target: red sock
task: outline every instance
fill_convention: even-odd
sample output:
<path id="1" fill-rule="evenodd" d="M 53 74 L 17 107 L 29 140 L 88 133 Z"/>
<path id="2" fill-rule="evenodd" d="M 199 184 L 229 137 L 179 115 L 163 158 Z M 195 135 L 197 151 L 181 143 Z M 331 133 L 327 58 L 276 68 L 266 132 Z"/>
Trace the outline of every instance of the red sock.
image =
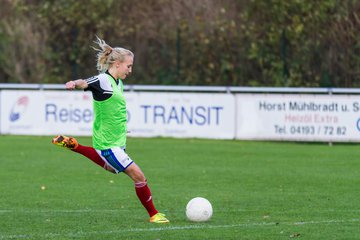
<path id="1" fill-rule="evenodd" d="M 143 206 L 144 206 L 149 214 L 150 217 L 158 213 L 158 212 L 155 207 L 152 200 L 151 192 L 146 182 L 142 182 L 138 183 L 135 183 L 135 190 L 138 197 Z"/>
<path id="2" fill-rule="evenodd" d="M 104 168 L 105 163 L 102 158 L 101 158 L 93 147 L 85 146 L 79 144 L 77 148 L 76 149 L 72 149 L 72 151 L 79 153 L 90 159 L 92 161 L 103 168 Z"/>

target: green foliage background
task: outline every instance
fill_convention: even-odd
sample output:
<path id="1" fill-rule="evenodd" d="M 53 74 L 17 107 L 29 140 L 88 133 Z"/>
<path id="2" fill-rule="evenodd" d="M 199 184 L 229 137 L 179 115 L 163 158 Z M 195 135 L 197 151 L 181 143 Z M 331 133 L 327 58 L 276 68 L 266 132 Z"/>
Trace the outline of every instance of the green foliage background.
<path id="1" fill-rule="evenodd" d="M 138 0 L 134 1 L 116 0 L 1 0 L 0 19 L 0 82 L 35 83 L 62 83 L 70 79 L 87 77 L 96 74 L 95 63 L 95 53 L 91 48 L 96 35 L 104 39 L 112 46 L 122 46 L 135 52 L 135 63 L 133 76 L 126 80 L 128 84 L 214 85 L 254 86 L 327 87 L 360 87 L 359 65 L 360 29 L 360 2 L 355 0 L 291 0 L 287 1 L 279 0 Z"/>

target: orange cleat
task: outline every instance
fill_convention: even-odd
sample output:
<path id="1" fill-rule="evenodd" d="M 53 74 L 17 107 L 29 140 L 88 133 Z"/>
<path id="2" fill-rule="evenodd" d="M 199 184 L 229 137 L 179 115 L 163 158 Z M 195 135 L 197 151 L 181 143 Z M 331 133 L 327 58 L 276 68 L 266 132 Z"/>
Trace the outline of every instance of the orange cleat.
<path id="1" fill-rule="evenodd" d="M 70 149 L 76 149 L 78 147 L 78 143 L 76 139 L 72 137 L 62 136 L 64 135 L 59 135 L 52 139 L 52 143 L 58 146 L 64 147 Z"/>

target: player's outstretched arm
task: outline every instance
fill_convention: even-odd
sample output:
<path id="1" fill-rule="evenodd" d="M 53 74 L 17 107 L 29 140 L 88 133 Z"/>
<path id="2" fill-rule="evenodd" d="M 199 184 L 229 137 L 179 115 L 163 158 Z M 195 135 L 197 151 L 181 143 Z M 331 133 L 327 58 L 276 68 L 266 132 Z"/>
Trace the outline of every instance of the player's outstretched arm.
<path id="1" fill-rule="evenodd" d="M 86 81 L 82 79 L 77 79 L 79 80 L 74 80 L 66 82 L 65 86 L 67 90 L 82 89 L 84 89 L 88 87 L 88 85 Z"/>

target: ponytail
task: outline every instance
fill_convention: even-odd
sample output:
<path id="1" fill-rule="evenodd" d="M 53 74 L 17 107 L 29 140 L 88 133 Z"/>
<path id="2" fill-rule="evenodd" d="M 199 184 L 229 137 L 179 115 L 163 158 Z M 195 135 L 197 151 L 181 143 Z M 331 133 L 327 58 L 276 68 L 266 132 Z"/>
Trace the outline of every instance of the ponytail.
<path id="1" fill-rule="evenodd" d="M 109 69 L 109 68 L 117 59 L 121 62 L 123 62 L 125 58 L 125 56 L 129 56 L 134 57 L 134 54 L 130 51 L 124 48 L 121 48 L 117 47 L 113 48 L 109 45 L 103 40 L 96 36 L 96 41 L 94 41 L 100 48 L 100 49 L 92 47 L 96 51 L 97 51 L 96 57 L 97 57 L 96 67 L 98 71 L 102 73 Z"/>

